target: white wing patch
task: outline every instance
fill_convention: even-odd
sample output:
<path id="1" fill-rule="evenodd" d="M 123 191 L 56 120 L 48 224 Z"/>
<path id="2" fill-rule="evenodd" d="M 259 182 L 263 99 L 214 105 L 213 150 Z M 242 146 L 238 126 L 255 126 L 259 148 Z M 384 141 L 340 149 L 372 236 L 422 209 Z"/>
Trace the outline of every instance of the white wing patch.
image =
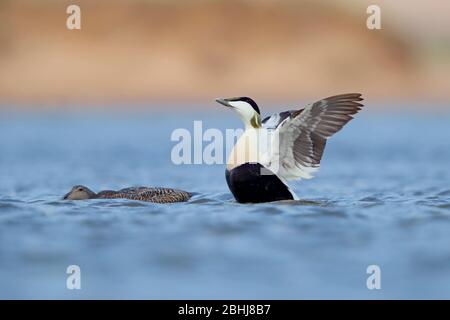
<path id="1" fill-rule="evenodd" d="M 344 94 L 327 98 L 308 105 L 303 109 L 295 111 L 287 111 L 271 117 L 263 121 L 263 126 L 269 130 L 274 130 L 270 152 L 265 156 L 262 164 L 275 173 L 284 180 L 308 179 L 311 178 L 313 173 L 319 170 L 321 160 L 327 139 L 342 128 L 345 124 L 351 120 L 353 115 L 357 113 L 362 105 L 359 101 L 363 100 L 360 94 Z"/>

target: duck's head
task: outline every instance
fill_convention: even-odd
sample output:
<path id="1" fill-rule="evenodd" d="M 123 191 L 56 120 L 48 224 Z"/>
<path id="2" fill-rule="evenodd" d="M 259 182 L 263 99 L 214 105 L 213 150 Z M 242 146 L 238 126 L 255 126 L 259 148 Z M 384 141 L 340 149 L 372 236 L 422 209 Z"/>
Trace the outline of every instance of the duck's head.
<path id="1" fill-rule="evenodd" d="M 234 98 L 220 98 L 216 99 L 216 103 L 217 102 L 236 111 L 247 128 L 257 128 L 261 127 L 261 122 L 260 111 L 258 106 L 255 101 L 248 97 L 236 97 Z"/>
<path id="2" fill-rule="evenodd" d="M 92 199 L 96 197 L 96 193 L 95 193 L 88 188 L 84 186 L 80 185 L 77 185 L 72 188 L 70 192 L 66 194 L 63 198 L 63 200 L 83 200 Z"/>

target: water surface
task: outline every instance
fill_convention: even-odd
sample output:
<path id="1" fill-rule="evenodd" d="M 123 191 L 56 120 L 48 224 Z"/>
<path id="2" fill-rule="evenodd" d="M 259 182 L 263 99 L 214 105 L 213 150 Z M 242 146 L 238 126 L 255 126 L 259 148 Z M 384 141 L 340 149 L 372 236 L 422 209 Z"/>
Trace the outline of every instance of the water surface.
<path id="1" fill-rule="evenodd" d="M 289 298 L 450 298 L 450 115 L 400 114 L 362 114 L 327 143 L 321 169 L 314 179 L 297 183 L 294 188 L 302 201 L 262 204 L 237 204 L 226 186 L 223 165 L 173 165 L 170 159 L 172 130 L 182 127 L 192 129 L 194 120 L 204 120 L 204 128 L 234 128 L 240 125 L 237 119 L 226 113 L 187 113 L 108 115 L 95 112 L 91 114 L 47 114 L 43 115 L 3 113 L 0 118 L 0 298 Z M 140 185 L 177 187 L 197 193 L 189 203 L 163 205 L 123 200 L 60 201 L 61 196 L 76 184 L 84 184 L 96 191 Z M 66 267 L 74 264 L 80 266 L 82 274 L 82 290 L 66 290 Z M 374 264 L 380 266 L 382 273 L 382 290 L 368 290 L 366 268 Z"/>

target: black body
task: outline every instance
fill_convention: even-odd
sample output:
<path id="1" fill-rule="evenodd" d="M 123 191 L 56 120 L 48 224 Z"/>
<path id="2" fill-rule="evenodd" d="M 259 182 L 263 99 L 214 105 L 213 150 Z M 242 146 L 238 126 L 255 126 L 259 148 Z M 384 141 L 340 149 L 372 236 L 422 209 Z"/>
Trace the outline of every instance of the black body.
<path id="1" fill-rule="evenodd" d="M 237 201 L 241 203 L 256 203 L 269 202 L 283 200 L 294 200 L 293 196 L 286 185 L 274 174 L 268 174 L 272 172 L 257 163 L 254 164 L 246 163 L 227 171 L 226 169 L 226 180 L 229 188 Z M 262 175 L 261 172 L 262 168 L 264 170 Z"/>

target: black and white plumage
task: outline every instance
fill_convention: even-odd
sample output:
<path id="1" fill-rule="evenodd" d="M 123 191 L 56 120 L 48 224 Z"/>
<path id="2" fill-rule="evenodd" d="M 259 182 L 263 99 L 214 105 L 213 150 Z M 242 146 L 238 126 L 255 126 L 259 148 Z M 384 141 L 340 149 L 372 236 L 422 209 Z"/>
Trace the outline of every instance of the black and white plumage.
<path id="1" fill-rule="evenodd" d="M 361 108 L 363 99 L 359 93 L 351 93 L 329 97 L 307 105 L 303 109 L 287 111 L 275 114 L 261 121 L 259 111 L 254 101 L 249 98 L 216 99 L 216 101 L 236 110 L 245 124 L 246 130 L 234 147 L 227 165 L 226 178 L 230 189 L 238 202 L 263 202 L 297 198 L 287 185 L 287 180 L 310 179 L 313 173 L 319 169 L 327 139 L 340 130 Z M 261 167 L 262 174 L 255 175 L 255 164 Z M 274 184 L 278 187 L 279 193 L 273 191 Z M 267 175 L 274 176 L 267 179 Z M 253 102 L 248 103 L 249 99 Z"/>

